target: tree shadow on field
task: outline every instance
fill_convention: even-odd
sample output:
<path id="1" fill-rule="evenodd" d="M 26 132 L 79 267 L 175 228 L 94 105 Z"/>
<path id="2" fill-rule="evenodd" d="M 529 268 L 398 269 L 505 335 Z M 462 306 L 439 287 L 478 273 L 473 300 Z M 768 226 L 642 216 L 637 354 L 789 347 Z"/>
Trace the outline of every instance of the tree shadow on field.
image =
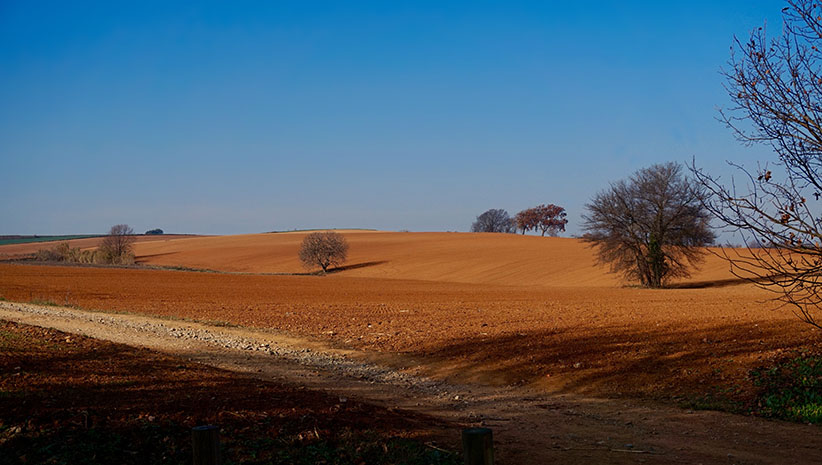
<path id="1" fill-rule="evenodd" d="M 715 288 L 727 287 L 755 283 L 767 283 L 778 277 L 777 275 L 764 276 L 747 278 L 739 278 L 739 277 L 715 280 L 682 282 L 669 284 L 667 287 L 673 289 L 692 289 Z"/>
<path id="2" fill-rule="evenodd" d="M 748 284 L 752 281 L 742 278 L 729 278 L 727 279 L 700 281 L 694 281 L 675 283 L 670 284 L 666 287 L 673 289 L 693 289 L 716 288 L 727 287 Z"/>
<path id="3" fill-rule="evenodd" d="M 634 396 L 665 398 L 696 395 L 721 386 L 746 387 L 748 371 L 778 352 L 821 345 L 809 336 L 800 322 L 784 321 L 737 324 L 704 325 L 697 329 L 677 327 L 657 327 L 642 329 L 627 325 L 554 331 L 548 330 L 511 333 L 494 336 L 464 338 L 417 355 L 434 361 L 434 371 L 471 381 L 513 384 L 537 384 L 552 391 L 563 393 L 570 392 L 619 397 Z"/>
<path id="4" fill-rule="evenodd" d="M 141 255 L 135 257 L 135 263 L 142 264 L 140 263 L 145 263 L 148 259 L 173 255 L 175 255 L 179 252 L 164 252 L 166 253 L 161 253 Z"/>
<path id="5" fill-rule="evenodd" d="M 385 260 L 383 261 L 375 261 L 365 262 L 348 265 L 333 268 L 328 271 L 329 274 L 334 273 L 357 269 L 365 268 L 379 265 L 384 264 L 389 262 Z"/>

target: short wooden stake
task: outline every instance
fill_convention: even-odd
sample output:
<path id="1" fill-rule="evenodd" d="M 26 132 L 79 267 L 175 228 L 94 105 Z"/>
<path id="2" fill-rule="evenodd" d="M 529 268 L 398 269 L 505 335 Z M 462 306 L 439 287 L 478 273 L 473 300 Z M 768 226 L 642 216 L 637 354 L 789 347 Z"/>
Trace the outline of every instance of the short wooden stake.
<path id="1" fill-rule="evenodd" d="M 462 439 L 465 465 L 493 465 L 494 461 L 492 430 L 488 428 L 470 428 L 462 430 Z"/>
<path id="2" fill-rule="evenodd" d="M 193 452 L 193 465 L 220 465 L 219 442 L 219 427 L 212 425 L 195 426 L 192 430 Z"/>

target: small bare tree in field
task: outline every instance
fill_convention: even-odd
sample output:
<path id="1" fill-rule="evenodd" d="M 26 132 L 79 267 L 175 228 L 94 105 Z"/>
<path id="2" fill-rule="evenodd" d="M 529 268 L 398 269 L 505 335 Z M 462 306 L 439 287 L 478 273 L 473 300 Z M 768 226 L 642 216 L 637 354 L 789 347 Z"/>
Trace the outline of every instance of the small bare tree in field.
<path id="1" fill-rule="evenodd" d="M 133 229 L 124 223 L 112 226 L 108 234 L 103 240 L 100 246 L 100 252 L 104 255 L 107 262 L 121 264 L 133 262 L 133 245 L 136 240 Z"/>
<path id="2" fill-rule="evenodd" d="M 326 232 L 316 232 L 308 234 L 303 241 L 299 253 L 299 257 L 306 268 L 310 269 L 318 266 L 322 269 L 323 273 L 327 273 L 329 266 L 339 267 L 347 259 L 348 244 L 345 238 L 339 233 L 332 231 Z"/>
<path id="3" fill-rule="evenodd" d="M 772 165 L 760 165 L 755 169 L 734 165 L 741 172 L 742 182 L 724 181 L 692 165 L 692 170 L 702 185 L 711 195 L 706 204 L 707 208 L 732 231 L 741 236 L 747 246 L 746 250 L 721 249 L 720 254 L 729 261 L 734 274 L 776 294 L 778 299 L 806 322 L 820 329 L 819 310 L 822 305 L 822 151 L 822 4 L 808 0 L 795 0 L 782 10 L 784 23 L 781 36 L 769 39 L 763 26 L 754 30 L 747 41 L 735 40 L 729 69 L 725 73 L 727 90 L 734 105 L 721 112 L 722 118 L 744 144 L 764 144 L 774 149 L 777 159 Z"/>
<path id="4" fill-rule="evenodd" d="M 639 280 L 644 286 L 656 288 L 663 287 L 667 279 L 674 277 L 686 277 L 690 274 L 688 269 L 701 261 L 705 252 L 701 247 L 713 243 L 715 236 L 710 227 L 710 215 L 703 205 L 704 194 L 695 180 L 683 177 L 681 165 L 673 163 L 666 163 L 639 170 L 628 179 L 612 183 L 610 188 L 597 194 L 586 207 L 588 212 L 584 217 L 583 229 L 587 232 L 582 238 L 597 248 L 599 262 L 610 264 L 612 272 L 622 272 L 626 278 Z"/>

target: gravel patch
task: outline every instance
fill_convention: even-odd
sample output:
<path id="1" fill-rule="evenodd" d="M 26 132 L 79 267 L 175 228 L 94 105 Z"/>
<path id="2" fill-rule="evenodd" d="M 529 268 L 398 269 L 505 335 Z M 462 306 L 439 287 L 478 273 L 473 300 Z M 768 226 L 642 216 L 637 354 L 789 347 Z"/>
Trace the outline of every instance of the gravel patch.
<path id="1" fill-rule="evenodd" d="M 0 302 L 0 308 L 40 316 L 85 322 L 165 338 L 195 341 L 230 350 L 267 354 L 282 360 L 314 369 L 330 371 L 334 374 L 374 383 L 386 384 L 441 397 L 453 397 L 453 386 L 445 383 L 378 365 L 354 360 L 342 354 L 322 352 L 302 347 L 292 346 L 268 339 L 236 336 L 220 329 L 207 329 L 191 327 L 182 322 L 134 321 L 130 317 L 65 308 L 6 302 Z M 457 395 L 457 399 L 465 397 Z"/>

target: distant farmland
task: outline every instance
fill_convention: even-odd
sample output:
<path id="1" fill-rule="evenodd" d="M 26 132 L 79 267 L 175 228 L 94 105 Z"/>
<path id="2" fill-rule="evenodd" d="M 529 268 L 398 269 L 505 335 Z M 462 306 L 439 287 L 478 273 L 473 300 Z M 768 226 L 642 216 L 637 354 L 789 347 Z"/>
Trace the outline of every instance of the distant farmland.
<path id="1" fill-rule="evenodd" d="M 0 245 L 18 244 L 40 242 L 49 242 L 91 238 L 102 237 L 102 235 L 66 235 L 44 236 L 34 235 L 30 236 L 20 235 L 5 235 L 0 237 Z"/>

